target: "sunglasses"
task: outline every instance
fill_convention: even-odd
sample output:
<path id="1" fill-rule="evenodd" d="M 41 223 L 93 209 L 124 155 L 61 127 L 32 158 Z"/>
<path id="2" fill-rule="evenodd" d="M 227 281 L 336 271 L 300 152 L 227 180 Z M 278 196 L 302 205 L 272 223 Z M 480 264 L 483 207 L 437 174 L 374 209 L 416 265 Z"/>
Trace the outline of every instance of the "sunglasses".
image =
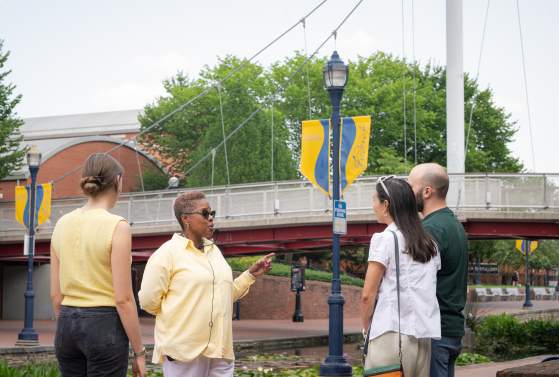
<path id="1" fill-rule="evenodd" d="M 389 198 L 390 198 L 390 194 L 385 184 L 384 183 L 386 180 L 396 178 L 396 176 L 395 175 L 391 175 L 389 176 L 383 176 L 378 178 L 377 183 L 380 183 L 381 186 L 386 193 L 388 197 Z"/>
<path id="2" fill-rule="evenodd" d="M 207 221 L 211 215 L 212 218 L 215 218 L 216 212 L 215 210 L 209 210 L 204 208 L 201 212 L 185 212 L 182 214 L 196 214 L 200 215 L 206 219 Z"/>

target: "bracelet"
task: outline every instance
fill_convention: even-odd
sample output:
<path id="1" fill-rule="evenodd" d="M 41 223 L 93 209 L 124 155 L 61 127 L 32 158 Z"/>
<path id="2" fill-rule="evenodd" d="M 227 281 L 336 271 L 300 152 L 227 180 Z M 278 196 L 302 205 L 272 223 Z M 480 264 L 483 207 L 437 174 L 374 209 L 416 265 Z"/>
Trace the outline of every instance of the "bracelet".
<path id="1" fill-rule="evenodd" d="M 146 352 L 146 348 L 143 346 L 142 345 L 142 350 L 139 352 L 134 352 L 133 350 L 133 357 L 136 358 L 145 356 Z"/>

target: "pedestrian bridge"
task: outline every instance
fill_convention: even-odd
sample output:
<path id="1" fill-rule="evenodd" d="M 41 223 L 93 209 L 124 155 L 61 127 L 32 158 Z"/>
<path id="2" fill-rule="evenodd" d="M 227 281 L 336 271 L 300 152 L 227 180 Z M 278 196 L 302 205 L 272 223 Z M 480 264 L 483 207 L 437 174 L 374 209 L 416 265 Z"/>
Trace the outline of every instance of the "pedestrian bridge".
<path id="1" fill-rule="evenodd" d="M 328 198 L 305 181 L 285 181 L 281 182 L 233 185 L 226 187 L 201 188 L 216 211 L 217 242 L 226 254 L 246 254 L 273 251 L 277 252 L 319 249 L 323 250 L 330 247 L 331 237 L 332 203 Z M 510 238 L 559 238 L 559 173 L 553 174 L 477 174 L 451 175 L 451 196 L 448 204 L 463 224 L 470 238 L 475 239 Z M 182 189 L 123 194 L 113 211 L 129 220 L 133 231 L 133 254 L 136 260 L 145 259 L 178 228 L 172 208 L 174 199 Z M 383 225 L 377 223 L 372 211 L 372 195 L 378 177 L 365 177 L 356 181 L 344 194 L 348 210 L 348 233 L 341 239 L 342 245 L 367 245 L 373 232 L 383 230 Z M 22 255 L 23 227 L 15 221 L 14 203 L 0 203 L 0 259 L 19 259 Z M 41 225 L 37 235 L 37 258 L 48 258 L 50 236 L 54 225 L 61 216 L 84 204 L 85 198 L 53 200 L 51 217 L 48 223 Z"/>

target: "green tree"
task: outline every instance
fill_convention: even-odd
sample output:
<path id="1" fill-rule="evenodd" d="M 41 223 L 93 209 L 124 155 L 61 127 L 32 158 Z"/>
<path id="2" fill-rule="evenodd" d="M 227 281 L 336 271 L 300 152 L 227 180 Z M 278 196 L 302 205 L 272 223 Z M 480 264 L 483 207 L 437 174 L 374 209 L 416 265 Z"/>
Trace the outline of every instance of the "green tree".
<path id="1" fill-rule="evenodd" d="M 12 71 L 4 68 L 9 56 L 9 51 L 3 53 L 3 41 L 0 39 L 0 179 L 8 175 L 22 166 L 24 157 L 27 149 L 20 146 L 23 138 L 19 130 L 23 124 L 23 120 L 19 118 L 15 112 L 15 108 L 21 100 L 21 95 L 14 95 L 15 85 L 5 82 L 7 77 Z"/>
<path id="2" fill-rule="evenodd" d="M 165 173 L 160 170 L 156 168 L 148 168 L 143 171 L 141 176 L 138 176 L 137 179 L 138 180 L 137 185 L 138 189 L 142 189 L 142 186 L 145 191 L 158 190 L 164 189 L 168 187 L 168 183 L 169 177 Z"/>
<path id="3" fill-rule="evenodd" d="M 280 180 L 298 177 L 297 168 L 300 153 L 301 121 L 308 118 L 317 119 L 329 117 L 331 109 L 327 94 L 324 89 L 322 74 L 325 58 L 313 58 L 300 70 L 305 57 L 298 52 L 292 57 L 274 63 L 267 69 L 256 63 L 249 64 L 224 82 L 221 89 L 225 132 L 227 135 L 259 108 L 263 109 L 252 117 L 241 130 L 229 139 L 227 146 L 231 183 L 266 181 L 271 179 L 271 136 L 272 108 L 274 123 L 274 179 Z M 380 52 L 367 57 L 360 57 L 354 62 L 350 62 L 350 75 L 342 103 L 343 116 L 373 114 L 373 120 L 367 174 L 407 173 L 413 164 L 416 153 L 418 162 L 437 162 L 446 166 L 446 148 L 445 69 L 434 65 L 421 66 L 406 63 L 392 56 Z M 227 184 L 224 147 L 216 149 L 212 167 L 211 150 L 223 141 L 218 91 L 213 87 L 209 93 L 145 134 L 143 142 L 167 159 L 174 161 L 175 171 L 187 171 L 200 162 L 187 178 L 188 185 L 209 185 L 214 171 L 214 184 Z M 519 172 L 523 167 L 511 154 L 507 146 L 516 131 L 515 125 L 503 108 L 495 106 L 490 89 L 483 90 L 466 75 L 465 82 L 466 109 L 475 101 L 466 162 L 466 171 L 499 172 Z M 163 83 L 167 94 L 145 108 L 145 115 L 139 118 L 144 129 L 213 85 L 245 61 L 229 55 L 214 67 L 205 67 L 194 80 L 180 73 Z M 404 143 L 404 122 L 403 93 L 404 81 L 406 88 L 406 143 Z M 417 130 L 417 143 L 414 143 L 414 117 Z M 414 92 L 416 104 L 415 115 L 413 109 Z M 417 78 L 413 84 L 413 72 Z"/>
<path id="4" fill-rule="evenodd" d="M 187 178 L 187 185 L 192 186 L 209 185 L 211 181 L 212 167 L 211 151 L 223 141 L 221 110 L 223 110 L 223 126 L 227 135 L 246 119 L 246 117 L 268 101 L 273 85 L 260 65 L 248 64 L 245 68 L 224 82 L 220 88 L 222 109 L 218 90 L 214 88 L 205 96 L 174 116 L 153 132 L 147 133 L 143 141 L 152 145 L 161 155 L 175 161 L 174 168 L 183 172 L 187 171 L 195 162 L 204 161 Z M 245 126 L 227 141 L 227 153 L 231 183 L 266 181 L 271 179 L 271 130 L 272 112 L 271 108 L 265 108 L 249 120 Z M 165 88 L 169 96 L 158 99 L 154 105 L 145 106 L 145 115 L 140 119 L 143 128 L 147 127 L 166 114 L 218 82 L 230 72 L 245 62 L 233 57 L 226 57 L 214 68 L 204 67 L 198 80 L 190 80 L 181 74 L 165 82 Z M 287 131 L 281 119 L 281 113 L 274 111 L 275 122 L 274 127 L 274 165 L 275 179 L 280 180 L 296 178 L 295 163 L 287 142 Z M 223 146 L 216 150 L 213 166 L 214 184 L 218 185 L 227 184 L 227 168 L 225 158 L 225 150 Z"/>
<path id="5" fill-rule="evenodd" d="M 390 55 L 380 52 L 367 57 L 360 57 L 354 62 L 349 63 L 350 75 L 342 102 L 342 112 L 344 116 L 371 114 L 373 118 L 367 174 L 407 173 L 413 165 L 416 151 L 418 162 L 437 162 L 446 166 L 446 71 L 441 67 L 428 65 L 422 69 L 417 65 L 406 63 Z M 516 131 L 515 125 L 505 111 L 494 104 L 490 89 L 482 90 L 466 74 L 465 85 L 465 100 L 467 109 L 474 100 L 476 104 L 473 114 L 465 170 L 472 172 L 518 172 L 523 167 L 511 154 L 507 146 Z M 309 117 L 309 103 L 305 70 L 288 82 L 288 78 L 301 64 L 304 57 L 298 54 L 272 66 L 272 76 L 279 86 L 287 87 L 279 95 L 279 102 L 290 136 L 290 142 L 298 159 L 300 147 L 300 121 Z M 330 103 L 323 85 L 322 70 L 326 59 L 314 59 L 308 63 L 308 73 L 310 85 L 311 118 L 327 118 L 330 114 Z M 414 91 L 416 100 L 417 152 L 414 143 L 413 103 Z M 404 129 L 403 89 L 406 84 L 406 133 Z M 404 133 L 406 137 L 406 158 L 404 158 Z M 469 124 L 469 110 L 464 121 Z M 414 86 L 413 77 L 414 70 L 416 78 Z"/>

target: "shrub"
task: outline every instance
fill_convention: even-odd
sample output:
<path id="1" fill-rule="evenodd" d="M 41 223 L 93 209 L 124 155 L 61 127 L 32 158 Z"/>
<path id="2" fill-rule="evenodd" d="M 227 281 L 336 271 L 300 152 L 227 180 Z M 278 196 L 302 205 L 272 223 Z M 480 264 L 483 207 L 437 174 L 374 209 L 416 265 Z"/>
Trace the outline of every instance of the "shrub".
<path id="1" fill-rule="evenodd" d="M 249 268 L 252 264 L 260 258 L 258 255 L 253 257 L 240 257 L 230 258 L 227 260 L 234 272 L 235 271 L 242 272 Z M 305 279 L 308 280 L 330 282 L 332 278 L 332 273 L 310 269 L 305 269 Z M 273 263 L 271 271 L 267 274 L 274 276 L 290 277 L 291 271 L 291 266 L 279 263 Z M 363 287 L 364 282 L 363 279 L 353 277 L 346 274 L 341 274 L 340 277 L 342 284 L 357 286 Z"/>
<path id="2" fill-rule="evenodd" d="M 497 360 L 505 360 L 541 354 L 548 353 L 559 353 L 559 321 L 543 320 L 530 320 L 525 322 L 521 322 L 512 316 L 505 314 L 487 316 L 477 327 L 475 333 L 475 347 L 476 351 L 489 356 Z"/>

